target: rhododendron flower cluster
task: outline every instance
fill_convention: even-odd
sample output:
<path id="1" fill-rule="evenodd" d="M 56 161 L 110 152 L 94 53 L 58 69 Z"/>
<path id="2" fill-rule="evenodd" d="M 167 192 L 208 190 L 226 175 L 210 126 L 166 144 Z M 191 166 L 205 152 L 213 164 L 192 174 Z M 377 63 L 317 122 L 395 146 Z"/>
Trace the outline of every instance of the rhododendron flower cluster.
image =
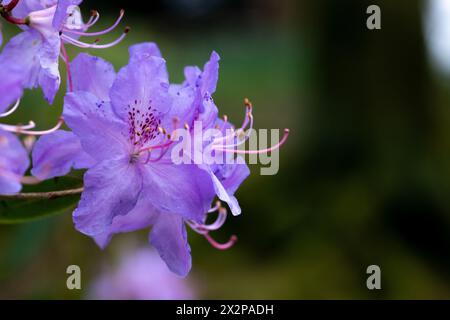
<path id="1" fill-rule="evenodd" d="M 5 45 L 0 55 L 0 117 L 5 118 L 15 111 L 26 88 L 41 87 L 47 100 L 50 104 L 60 87 L 59 60 L 66 64 L 68 86 L 64 101 L 63 114 L 54 128 L 42 131 L 33 131 L 35 124 L 32 120 L 25 125 L 0 124 L 0 195 L 11 195 L 21 191 L 21 184 L 34 183 L 68 174 L 72 169 L 85 170 L 81 198 L 73 214 L 74 228 L 93 239 L 101 248 L 105 248 L 115 234 L 144 229 L 149 229 L 149 240 L 171 271 L 185 277 L 192 267 L 191 250 L 188 242 L 186 226 L 203 236 L 216 249 L 229 249 L 238 239 L 233 235 L 227 243 L 217 243 L 210 234 L 225 224 L 229 209 L 234 216 L 242 212 L 235 193 L 250 173 L 248 166 L 237 154 L 267 153 L 278 148 L 288 139 L 288 129 L 278 145 L 262 150 L 245 150 L 239 149 L 247 140 L 254 121 L 252 103 L 245 99 L 245 120 L 237 130 L 227 117 L 219 118 L 219 111 L 212 96 L 216 92 L 219 75 L 219 55 L 214 51 L 203 68 L 189 66 L 185 68 L 185 81 L 180 84 L 170 83 L 165 61 L 155 43 L 141 43 L 129 47 L 129 63 L 116 72 L 111 64 L 101 58 L 81 53 L 71 62 L 68 56 L 64 44 L 74 45 L 82 48 L 107 48 L 120 42 L 129 28 L 114 42 L 106 45 L 82 42 L 78 37 L 97 36 L 112 31 L 123 17 L 123 10 L 111 28 L 98 32 L 87 32 L 97 21 L 100 15 L 95 10 L 87 23 L 83 22 L 79 7 L 81 0 L 29 0 L 25 1 L 4 1 L 0 7 L 0 12 L 5 21 L 20 26 L 22 31 Z M 20 136 L 41 136 L 34 145 L 31 152 L 32 163 L 31 176 L 26 176 L 29 165 L 29 153 L 20 141 Z M 198 155 L 195 149 L 199 145 L 220 161 L 206 162 L 194 161 Z M 197 128 L 213 132 L 200 142 L 196 135 Z M 182 157 L 193 160 L 181 163 L 174 161 L 174 154 L 179 153 L 181 144 Z M 215 222 L 207 223 L 208 217 L 215 214 Z M 64 122 L 70 130 L 60 130 Z M 192 137 L 193 145 L 185 146 Z"/>

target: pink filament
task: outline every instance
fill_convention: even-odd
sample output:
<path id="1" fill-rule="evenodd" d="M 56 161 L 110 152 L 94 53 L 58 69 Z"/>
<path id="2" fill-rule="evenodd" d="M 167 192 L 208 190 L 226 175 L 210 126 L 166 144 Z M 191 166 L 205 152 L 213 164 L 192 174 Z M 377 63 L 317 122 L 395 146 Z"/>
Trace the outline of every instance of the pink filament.
<path id="1" fill-rule="evenodd" d="M 64 40 L 72 44 L 81 48 L 105 49 L 112 47 L 116 45 L 122 41 L 126 36 L 129 31 L 129 28 L 127 27 L 119 38 L 112 42 L 104 45 L 99 45 L 95 44 L 99 41 L 96 41 L 92 44 L 90 44 L 76 40 L 66 35 L 62 34 L 61 37 Z"/>
<path id="2" fill-rule="evenodd" d="M 65 28 L 64 31 L 69 32 L 69 33 L 84 36 L 97 36 L 106 34 L 114 30 L 118 25 L 122 19 L 124 15 L 124 10 L 121 10 L 118 18 L 112 26 L 102 31 L 90 33 L 73 30 L 72 30 Z M 90 27 L 89 22 L 86 26 L 86 27 Z M 95 24 L 96 20 L 95 22 L 92 22 L 92 25 Z M 96 16 L 99 17 L 99 14 Z"/>
<path id="3" fill-rule="evenodd" d="M 0 129 L 10 132 L 21 132 L 22 130 L 26 130 L 34 128 L 36 126 L 34 122 L 32 121 L 30 121 L 28 125 L 21 126 L 17 126 L 11 125 L 0 124 Z"/>
<path id="4" fill-rule="evenodd" d="M 8 116 L 14 113 L 18 108 L 20 104 L 20 99 L 19 99 L 12 108 L 7 111 L 7 112 L 0 114 L 0 118 L 3 118 Z"/>
<path id="5" fill-rule="evenodd" d="M 88 22 L 84 25 L 84 28 L 88 29 L 89 28 L 93 26 L 93 25 L 97 23 L 97 22 L 100 18 L 100 13 L 98 11 L 94 10 L 91 14 L 91 17 L 90 17 Z"/>
<path id="6" fill-rule="evenodd" d="M 221 207 L 221 202 L 219 201 L 217 201 L 216 205 L 209 210 L 208 209 L 208 213 L 211 213 L 216 211 L 220 209 Z"/>
<path id="7" fill-rule="evenodd" d="M 239 154 L 261 154 L 270 152 L 275 150 L 279 148 L 286 142 L 289 135 L 289 129 L 285 129 L 283 137 L 281 141 L 277 144 L 276 145 L 266 149 L 258 150 L 240 150 L 221 148 L 214 148 L 215 150 L 224 152 L 228 153 Z"/>
<path id="8" fill-rule="evenodd" d="M 167 142 L 167 143 L 155 146 L 149 147 L 144 148 L 138 151 L 138 153 L 142 153 L 147 151 L 151 151 L 157 149 L 163 149 L 169 146 L 174 142 L 172 141 L 171 141 Z"/>
<path id="9" fill-rule="evenodd" d="M 227 216 L 227 211 L 225 208 L 221 208 L 219 211 L 218 217 L 214 223 L 207 225 L 201 225 L 200 228 L 204 230 L 213 231 L 220 229 L 224 224 L 226 220 Z"/>
<path id="10" fill-rule="evenodd" d="M 15 132 L 22 134 L 35 136 L 46 135 L 52 133 L 56 131 L 61 127 L 64 122 L 65 121 L 61 118 L 60 118 L 57 124 L 52 128 L 48 130 L 42 131 L 32 131 L 24 130 L 23 127 L 18 127 L 18 128 Z"/>
<path id="11" fill-rule="evenodd" d="M 237 241 L 237 236 L 233 235 L 231 236 L 229 241 L 223 244 L 221 244 L 216 241 L 207 233 L 203 235 L 213 247 L 219 250 L 226 250 L 232 247 Z"/>
<path id="12" fill-rule="evenodd" d="M 231 148 L 240 146 L 246 142 L 250 137 L 251 133 L 251 129 L 253 128 L 253 117 L 251 113 L 249 112 L 247 119 L 250 118 L 250 126 L 246 133 L 245 132 L 245 137 L 241 140 L 233 144 L 231 144 L 223 146 L 223 148 Z M 245 129 L 242 128 L 235 132 L 235 136 L 238 138 L 241 132 L 244 132 Z"/>
<path id="13" fill-rule="evenodd" d="M 242 125 L 241 124 L 241 128 L 233 132 L 233 134 L 224 137 L 218 138 L 213 142 L 215 143 L 219 143 L 235 137 L 241 132 L 245 130 L 249 124 L 250 122 L 250 129 L 254 128 L 253 127 L 253 121 L 252 108 L 246 107 L 246 111 L 245 118 Z M 225 123 L 227 121 L 227 117 L 226 119 Z"/>
<path id="14" fill-rule="evenodd" d="M 219 214 L 215 222 L 211 224 L 208 225 L 204 224 L 200 224 L 194 221 L 190 221 L 189 224 L 193 230 L 200 234 L 204 235 L 206 234 L 210 231 L 215 231 L 221 228 L 224 224 L 226 220 L 227 216 L 227 210 L 224 208 L 220 208 Z M 214 208 L 210 210 L 212 212 L 211 210 L 215 209 Z"/>

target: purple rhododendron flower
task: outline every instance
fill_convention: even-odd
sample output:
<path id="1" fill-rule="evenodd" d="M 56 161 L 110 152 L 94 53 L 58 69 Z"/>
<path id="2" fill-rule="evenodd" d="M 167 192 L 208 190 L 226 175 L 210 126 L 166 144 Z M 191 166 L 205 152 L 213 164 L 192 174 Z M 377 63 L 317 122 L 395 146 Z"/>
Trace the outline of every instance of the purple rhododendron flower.
<path id="1" fill-rule="evenodd" d="M 190 249 L 188 245 L 184 219 L 201 222 L 209 208 L 214 196 L 213 189 L 207 174 L 195 165 L 173 165 L 168 151 L 162 147 L 167 143 L 167 137 L 157 129 L 172 122 L 170 109 L 175 106 L 170 95 L 165 61 L 157 55 L 156 46 L 146 44 L 130 48 L 130 63 L 116 75 L 107 63 L 98 58 L 82 55 L 73 62 L 82 68 L 74 77 L 74 86 L 81 91 L 66 94 L 64 116 L 67 124 L 80 140 L 83 151 L 91 156 L 97 163 L 86 172 L 84 180 L 85 188 L 79 205 L 74 214 L 75 227 L 80 231 L 95 238 L 98 244 L 104 247 L 114 233 L 140 229 L 153 225 L 150 240 L 173 272 L 185 276 L 191 268 Z M 155 149 L 158 153 L 150 154 L 150 149 Z"/>
<path id="2" fill-rule="evenodd" d="M 64 59 L 68 61 L 64 46 L 64 42 L 84 48 L 107 48 L 116 44 L 122 40 L 128 30 L 114 42 L 105 45 L 89 44 L 80 41 L 76 38 L 83 36 L 97 36 L 111 31 L 117 26 L 123 16 L 122 10 L 119 18 L 113 26 L 103 31 L 88 34 L 86 30 L 97 22 L 99 14 L 95 12 L 88 22 L 84 23 L 78 6 L 83 0 L 25 0 L 19 2 L 12 11 L 14 17 L 23 28 L 23 32 L 12 38 L 5 46 L 0 56 L 0 79 L 6 78 L 12 75 L 20 75 L 20 90 L 0 100 L 0 109 L 5 108 L 20 98 L 23 89 L 41 87 L 47 101 L 51 104 L 60 86 L 61 80 L 59 69 L 59 58 L 61 53 Z"/>
<path id="3" fill-rule="evenodd" d="M 16 136 L 8 132 L 0 130 L 0 195 L 11 195 L 20 192 L 22 188 L 21 180 L 29 166 L 29 161 L 28 154 L 21 142 Z"/>
<path id="4" fill-rule="evenodd" d="M 194 291 L 191 284 L 186 281 L 186 279 L 181 279 L 169 271 L 166 266 L 152 249 L 144 248 L 125 254 L 120 257 L 119 265 L 113 270 L 108 270 L 100 275 L 93 283 L 90 288 L 88 298 L 99 300 L 187 300 L 194 299 Z"/>
<path id="5" fill-rule="evenodd" d="M 114 234 L 134 231 L 152 226 L 150 241 L 173 272 L 185 276 L 191 268 L 190 248 L 187 242 L 186 224 L 205 236 L 216 248 L 225 249 L 235 242 L 235 238 L 225 245 L 217 244 L 207 233 L 220 228 L 225 221 L 227 211 L 219 206 L 210 211 L 210 205 L 216 194 L 229 204 L 235 214 L 241 213 L 233 194 L 250 172 L 245 164 L 202 165 L 190 164 L 175 165 L 170 157 L 171 142 L 161 129 L 173 126 L 175 120 L 186 124 L 204 120 L 205 127 L 220 127 L 223 131 L 232 126 L 217 118 L 218 111 L 210 95 L 215 91 L 218 75 L 218 55 L 214 52 L 203 71 L 193 67 L 186 68 L 187 79 L 182 85 L 169 85 L 165 62 L 155 44 L 145 43 L 130 48 L 130 63 L 116 75 L 110 64 L 101 59 L 82 53 L 72 62 L 74 93 L 68 93 L 65 100 L 64 116 L 73 133 L 64 132 L 64 136 L 69 142 L 61 157 L 56 146 L 61 144 L 61 132 L 54 133 L 38 141 L 33 152 L 33 174 L 42 179 L 67 173 L 72 168 L 89 168 L 85 176 L 85 189 L 79 206 L 74 213 L 74 222 L 78 230 L 94 238 L 101 247 L 105 247 Z M 211 225 L 205 225 L 207 214 L 216 210 L 220 212 L 217 221 Z M 82 159 L 81 164 L 73 159 Z"/>

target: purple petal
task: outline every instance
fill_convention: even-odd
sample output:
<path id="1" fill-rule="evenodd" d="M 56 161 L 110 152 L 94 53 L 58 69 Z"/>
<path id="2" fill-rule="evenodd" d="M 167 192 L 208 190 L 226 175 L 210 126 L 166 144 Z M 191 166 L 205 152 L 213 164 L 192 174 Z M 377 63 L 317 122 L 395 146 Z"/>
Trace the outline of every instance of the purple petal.
<path id="1" fill-rule="evenodd" d="M 136 205 L 128 214 L 124 215 L 116 216 L 113 220 L 112 224 L 101 234 L 95 236 L 96 243 L 103 249 L 107 246 L 114 234 L 137 231 L 148 227 L 155 221 L 155 217 L 158 215 L 153 205 L 147 200 L 148 194 L 142 191 Z"/>
<path id="2" fill-rule="evenodd" d="M 67 18 L 68 12 L 69 7 L 74 5 L 77 6 L 83 1 L 81 0 L 59 0 L 58 2 L 56 11 L 53 20 L 52 24 L 54 29 L 59 31 Z"/>
<path id="3" fill-rule="evenodd" d="M 186 81 L 185 83 L 189 85 L 194 88 L 198 86 L 199 84 L 199 77 L 201 76 L 202 72 L 198 67 L 194 66 L 189 66 L 184 68 L 184 73 Z"/>
<path id="4" fill-rule="evenodd" d="M 127 134 L 128 126 L 113 113 L 109 102 L 103 102 L 90 93 L 81 92 L 69 93 L 66 95 L 63 115 L 67 124 L 80 139 L 83 149 L 95 159 L 100 160 L 110 159 L 115 157 L 119 157 L 131 154 L 132 145 L 128 139 Z"/>
<path id="5" fill-rule="evenodd" d="M 214 173 L 210 172 L 210 176 L 214 186 L 215 191 L 219 199 L 227 203 L 229 206 L 233 215 L 240 215 L 241 213 L 241 209 L 236 198 L 226 190 L 222 183 L 217 177 Z"/>
<path id="6" fill-rule="evenodd" d="M 21 177 L 23 176 L 29 166 L 29 160 L 27 152 L 18 138 L 14 135 L 0 130 L 0 194 L 14 194 L 20 191 L 22 187 L 20 181 Z"/>
<path id="7" fill-rule="evenodd" d="M 3 75 L 6 73 L 4 69 L 0 69 L 0 113 L 4 112 L 4 111 L 14 103 L 21 97 L 23 93 L 23 89 L 21 83 L 21 79 L 16 75 Z"/>
<path id="8" fill-rule="evenodd" d="M 108 62 L 100 58 L 85 53 L 81 53 L 72 61 L 71 66 L 73 86 L 73 91 L 86 91 L 92 93 L 100 99 L 105 101 L 109 101 L 109 91 L 115 79 L 115 71 L 113 66 Z"/>
<path id="9" fill-rule="evenodd" d="M 209 208 L 212 201 L 215 195 L 211 180 L 207 173 L 196 166 L 187 164 L 176 165 L 169 161 L 166 163 L 162 161 L 159 162 L 140 166 L 143 173 L 144 185 L 144 190 L 149 193 L 148 201 L 152 202 L 157 210 L 181 215 L 185 218 L 201 221 Z"/>
<path id="10" fill-rule="evenodd" d="M 14 16 L 20 18 L 24 18 L 34 11 L 38 11 L 53 6 L 57 4 L 57 0 L 21 0 L 13 10 L 13 12 L 12 12 Z M 11 1 L 7 1 L 8 3 Z"/>
<path id="11" fill-rule="evenodd" d="M 63 176 L 69 173 L 72 168 L 77 169 L 84 169 L 92 167 L 95 163 L 93 158 L 83 151 L 79 138 L 71 132 L 59 130 L 51 134 L 41 137 L 36 143 L 33 149 L 32 155 L 33 163 L 33 168 L 31 172 L 34 176 L 42 180 L 49 179 L 54 177 Z"/>
<path id="12" fill-rule="evenodd" d="M 150 235 L 150 242 L 158 251 L 161 257 L 166 263 L 170 270 L 180 276 L 185 277 L 190 271 L 192 263 L 190 252 L 190 247 L 187 240 L 187 234 L 183 219 L 177 215 L 171 214 L 161 214 L 152 228 Z"/>
<path id="13" fill-rule="evenodd" d="M 117 115 L 123 119 L 128 119 L 128 114 L 133 107 L 140 112 L 147 112 L 150 108 L 155 112 L 163 114 L 167 112 L 171 105 L 171 100 L 168 91 L 168 81 L 165 63 L 163 59 L 152 56 L 142 60 L 132 59 L 129 65 L 120 70 L 111 90 L 110 96 L 113 107 Z"/>
<path id="14" fill-rule="evenodd" d="M 229 206 L 233 215 L 238 215 L 241 213 L 241 209 L 237 200 L 234 194 L 243 181 L 249 176 L 250 172 L 249 167 L 245 164 L 225 164 L 218 167 L 214 172 L 210 169 L 206 170 L 209 172 L 211 178 L 217 195 L 219 199 L 227 203 Z"/>
<path id="15" fill-rule="evenodd" d="M 73 214 L 73 218 L 76 229 L 85 234 L 94 237 L 107 232 L 116 216 L 125 215 L 135 208 L 142 186 L 142 178 L 136 166 L 130 163 L 129 158 L 121 158 L 102 161 L 87 171 L 84 177 L 84 190 L 78 207 Z"/>
<path id="16" fill-rule="evenodd" d="M 212 98 L 207 92 L 202 96 L 198 96 L 196 104 L 200 105 L 199 111 L 200 111 L 196 120 L 201 122 L 204 128 L 213 128 L 214 124 L 218 118 L 219 111 Z"/>
<path id="17" fill-rule="evenodd" d="M 10 40 L 5 46 L 0 56 L 0 70 L 7 75 L 13 75 L 20 79 L 22 86 L 28 88 L 33 88 L 37 86 L 40 68 L 39 56 L 43 41 L 39 33 L 33 30 L 30 30 L 25 32 L 21 32 Z"/>
<path id="18" fill-rule="evenodd" d="M 219 63 L 220 57 L 215 51 L 211 55 L 210 60 L 205 64 L 203 72 L 197 67 L 186 67 L 184 71 L 186 80 L 185 80 L 184 85 L 191 87 L 195 90 L 195 99 L 191 107 L 192 109 L 196 110 L 196 121 L 202 122 L 203 128 L 211 128 L 214 124 L 218 116 L 218 109 L 213 100 L 211 95 L 216 91 L 216 89 L 219 73 Z"/>
<path id="19" fill-rule="evenodd" d="M 4 48 L 0 56 L 0 67 L 1 73 L 6 75 L 5 77 L 14 76 L 20 83 L 22 88 L 34 88 L 40 85 L 47 100 L 52 103 L 55 95 L 60 85 L 60 80 L 58 64 L 60 40 L 57 34 L 51 36 L 44 40 L 38 32 L 32 29 L 21 33 L 11 39 Z M 9 98 L 7 100 L 9 105 L 14 102 Z M 17 90 L 13 100 L 17 100 Z M 6 107 L 0 104 L 0 107 Z"/>
<path id="20" fill-rule="evenodd" d="M 156 43 L 150 42 L 145 42 L 147 43 L 142 43 L 134 45 L 129 48 L 129 53 L 130 57 L 129 62 L 130 64 L 139 63 L 139 61 L 146 60 L 151 57 L 153 56 L 155 57 L 162 58 L 161 52 Z M 164 68 L 164 78 L 169 79 L 169 75 L 168 74 L 167 69 Z"/>
<path id="21" fill-rule="evenodd" d="M 188 123 L 191 127 L 192 126 L 197 111 L 194 106 L 194 102 L 196 101 L 196 93 L 194 89 L 190 86 L 180 85 L 170 85 L 169 89 L 169 93 L 172 98 L 172 106 L 167 116 L 166 117 L 166 121 L 171 123 L 164 123 L 163 127 L 171 128 L 173 126 L 172 121 L 173 118 L 178 118 L 180 124 Z"/>
<path id="22" fill-rule="evenodd" d="M 147 43 L 142 43 L 131 46 L 129 49 L 130 59 L 130 63 L 131 61 L 140 60 L 144 60 L 152 56 L 162 58 L 162 57 L 161 53 L 156 43 L 151 42 L 145 42 Z"/>
<path id="23" fill-rule="evenodd" d="M 245 164 L 225 164 L 220 170 L 220 176 L 216 171 L 216 176 L 218 176 L 227 192 L 230 194 L 234 194 L 242 183 L 247 179 L 250 174 L 250 168 Z"/>
<path id="24" fill-rule="evenodd" d="M 210 60 L 205 64 L 202 76 L 202 93 L 208 92 L 211 96 L 216 90 L 219 74 L 219 66 L 220 56 L 214 51 L 211 55 Z"/>
<path id="25" fill-rule="evenodd" d="M 54 35 L 46 38 L 42 45 L 41 49 L 39 53 L 39 58 L 41 69 L 39 73 L 39 84 L 43 91 L 45 97 L 48 102 L 52 104 L 55 96 L 60 87 L 61 81 L 59 71 L 59 66 L 58 62 L 60 51 L 60 37 L 55 33 Z"/>

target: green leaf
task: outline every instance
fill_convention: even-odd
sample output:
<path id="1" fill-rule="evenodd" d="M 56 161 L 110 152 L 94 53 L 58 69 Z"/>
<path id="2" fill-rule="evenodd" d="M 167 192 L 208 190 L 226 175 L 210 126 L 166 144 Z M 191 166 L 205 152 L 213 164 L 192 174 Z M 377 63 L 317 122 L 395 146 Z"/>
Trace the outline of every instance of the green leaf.
<path id="1" fill-rule="evenodd" d="M 22 223 L 50 216 L 71 212 L 75 209 L 80 199 L 80 194 L 75 194 L 62 197 L 47 198 L 19 199 L 14 199 L 4 196 L 0 196 L 0 224 L 11 224 Z M 75 189 L 82 187 L 82 176 L 81 172 L 74 172 L 67 176 L 43 182 L 37 185 L 24 187 L 23 193 L 42 193 Z"/>

